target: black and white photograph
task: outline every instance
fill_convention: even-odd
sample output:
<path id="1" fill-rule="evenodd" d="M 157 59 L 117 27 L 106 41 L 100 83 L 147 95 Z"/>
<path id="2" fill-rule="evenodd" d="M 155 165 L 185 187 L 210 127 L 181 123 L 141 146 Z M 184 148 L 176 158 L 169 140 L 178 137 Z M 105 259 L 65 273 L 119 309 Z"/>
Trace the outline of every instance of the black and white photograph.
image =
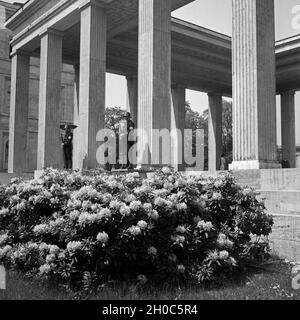
<path id="1" fill-rule="evenodd" d="M 0 1 L 0 309 L 10 302 L 66 302 L 73 313 L 80 312 L 88 319 L 122 319 L 166 317 L 199 319 L 207 301 L 300 301 L 300 92 L 300 0 L 28 0 Z M 24 309 L 10 306 L 11 312 Z M 90 318 L 85 312 L 94 313 Z"/>

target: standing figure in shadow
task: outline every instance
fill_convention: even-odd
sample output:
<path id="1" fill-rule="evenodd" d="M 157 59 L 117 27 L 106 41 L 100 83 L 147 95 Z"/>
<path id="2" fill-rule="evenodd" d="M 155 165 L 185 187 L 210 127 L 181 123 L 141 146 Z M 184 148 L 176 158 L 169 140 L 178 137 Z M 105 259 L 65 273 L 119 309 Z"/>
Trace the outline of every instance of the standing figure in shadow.
<path id="1" fill-rule="evenodd" d="M 130 161 L 129 153 L 131 148 L 134 146 L 135 142 L 129 140 L 130 133 L 136 129 L 135 124 L 132 119 L 131 113 L 129 112 L 128 111 L 126 115 L 127 127 L 127 164 L 127 169 L 129 170 L 133 170 L 134 168 L 134 166 Z"/>
<path id="2" fill-rule="evenodd" d="M 64 167 L 64 169 L 69 170 L 73 169 L 73 130 L 77 128 L 76 126 L 72 125 L 62 125 L 61 128 L 64 132 L 64 133 L 61 137 L 63 149 Z"/>
<path id="3" fill-rule="evenodd" d="M 119 138 L 120 139 L 120 143 L 126 143 L 127 146 L 126 151 L 126 164 L 123 164 L 121 167 L 122 170 L 132 170 L 134 167 L 132 163 L 130 161 L 129 153 L 130 149 L 134 146 L 135 142 L 130 141 L 129 138 L 130 133 L 134 130 L 135 130 L 135 125 L 129 112 L 126 112 L 124 119 L 125 122 L 122 124 L 126 125 L 126 128 L 124 128 L 124 134 L 121 134 Z M 125 141 L 123 140 L 126 139 Z"/>

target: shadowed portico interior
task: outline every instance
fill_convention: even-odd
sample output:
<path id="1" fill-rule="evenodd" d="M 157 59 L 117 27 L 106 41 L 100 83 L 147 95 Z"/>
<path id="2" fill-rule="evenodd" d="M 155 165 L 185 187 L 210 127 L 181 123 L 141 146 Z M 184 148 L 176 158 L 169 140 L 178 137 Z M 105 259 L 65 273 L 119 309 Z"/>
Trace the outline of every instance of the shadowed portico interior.
<path id="1" fill-rule="evenodd" d="M 105 71 L 127 76 L 129 90 L 138 91 L 139 68 L 139 45 L 144 37 L 139 37 L 139 18 L 144 18 L 138 10 L 138 1 L 102 1 L 47 1 L 30 1 L 7 21 L 7 27 L 13 30 L 15 35 L 12 41 L 13 54 L 20 52 L 27 52 L 30 56 L 39 57 L 45 54 L 41 51 L 41 34 L 54 31 L 60 34 L 61 48 L 61 61 L 73 65 L 77 74 L 76 79 L 80 82 L 80 63 L 82 20 L 82 11 L 88 7 L 95 12 L 101 10 L 105 13 L 105 28 L 103 41 L 98 43 L 98 52 L 102 51 L 105 62 Z M 170 60 L 163 56 L 162 64 L 170 65 L 170 85 L 174 88 L 181 88 L 197 90 L 205 92 L 212 96 L 232 96 L 232 38 L 175 18 L 171 18 L 169 11 L 170 26 L 168 30 L 170 38 Z M 293 92 L 300 88 L 300 75 L 298 71 L 300 67 L 300 37 L 295 37 L 276 42 L 276 94 L 283 94 L 283 109 L 290 105 L 293 98 Z M 210 149 L 210 156 L 217 158 L 211 162 L 210 170 L 217 170 L 221 150 L 214 150 Z M 139 118 L 138 98 L 131 100 L 131 108 L 135 120 Z M 170 1 L 170 9 L 174 10 L 192 1 Z M 287 137 L 282 153 L 291 154 L 291 149 L 285 151 L 285 145 L 293 145 L 293 137 Z M 161 11 L 167 7 L 159 7 L 159 1 L 151 1 L 152 5 L 151 9 Z M 11 163 L 10 168 L 12 172 L 24 171 L 24 167 L 18 169 L 16 164 Z M 289 118 L 283 121 L 287 126 L 283 126 L 283 133 L 289 130 Z M 291 168 L 295 166 L 294 151 L 290 157 Z M 220 133 L 211 133 L 211 139 L 220 139 Z M 220 149 L 220 144 L 212 140 L 210 146 Z M 83 154 L 80 161 L 74 161 L 78 168 L 82 167 Z M 95 158 L 87 167 L 91 168 L 96 165 Z M 219 124 L 212 124 L 211 129 L 217 128 Z M 183 112 L 184 106 L 176 106 Z M 158 49 L 161 44 L 153 42 Z M 97 30 L 91 36 L 97 37 Z M 169 100 L 166 106 L 161 108 L 168 109 Z M 81 86 L 78 84 L 78 97 Z M 95 59 L 103 59 L 98 55 Z M 38 169 L 45 167 L 40 164 Z M 142 96 L 140 91 L 136 96 Z M 215 100 L 211 98 L 212 106 Z M 75 134 L 75 144 L 78 139 Z M 47 165 L 56 165 L 52 162 Z M 43 163 L 48 163 L 44 158 Z M 160 23 L 155 19 L 154 23 Z"/>

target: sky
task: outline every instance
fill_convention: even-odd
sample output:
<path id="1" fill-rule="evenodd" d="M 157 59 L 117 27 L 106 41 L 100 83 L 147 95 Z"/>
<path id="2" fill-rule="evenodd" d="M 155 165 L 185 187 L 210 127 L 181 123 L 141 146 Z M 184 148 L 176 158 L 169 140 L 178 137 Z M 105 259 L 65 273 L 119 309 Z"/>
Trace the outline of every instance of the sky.
<path id="1" fill-rule="evenodd" d="M 190 22 L 228 35 L 232 35 L 232 25 L 231 0 L 195 0 L 194 2 L 174 12 L 173 16 Z M 276 40 L 278 40 L 295 35 L 300 34 L 300 27 L 294 28 L 292 22 L 294 17 L 293 10 L 297 5 L 300 6 L 300 0 L 275 0 L 275 11 L 276 21 L 275 25 L 276 31 Z M 119 106 L 120 107 L 126 107 L 126 82 L 124 77 L 108 74 L 107 77 L 107 92 L 106 105 L 109 107 Z M 195 110 L 201 112 L 208 108 L 208 100 L 206 94 L 187 90 L 187 99 Z M 278 98 L 277 106 L 278 120 L 278 143 L 281 144 L 280 123 L 280 99 Z M 300 119 L 300 110 L 297 106 L 300 105 L 300 94 L 296 94 L 296 110 L 297 119 Z M 297 143 L 300 144 L 300 126 L 297 127 Z M 7 0 L 7 2 L 15 2 L 12 0 Z M 20 0 L 17 2 L 26 2 Z"/>

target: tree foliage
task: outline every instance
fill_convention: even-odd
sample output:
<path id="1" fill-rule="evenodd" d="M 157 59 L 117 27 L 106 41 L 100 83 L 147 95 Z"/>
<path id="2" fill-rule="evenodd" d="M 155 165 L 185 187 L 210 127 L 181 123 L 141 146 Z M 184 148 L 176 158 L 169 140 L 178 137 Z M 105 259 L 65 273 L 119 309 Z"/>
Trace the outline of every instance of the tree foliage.
<path id="1" fill-rule="evenodd" d="M 186 116 L 185 121 L 186 125 L 186 129 L 190 129 L 193 130 L 193 153 L 195 156 L 196 148 L 196 130 L 204 130 L 204 170 L 208 170 L 208 121 L 209 113 L 206 109 L 202 114 L 192 109 L 190 103 L 186 102 L 185 110 L 186 112 Z M 225 156 L 227 163 L 232 163 L 232 151 L 233 147 L 232 132 L 232 103 L 227 100 L 223 100 L 222 132 L 222 152 Z M 105 121 L 106 128 L 114 131 L 116 135 L 118 141 L 120 125 L 126 114 L 126 111 L 118 107 L 112 108 L 106 108 Z"/>

